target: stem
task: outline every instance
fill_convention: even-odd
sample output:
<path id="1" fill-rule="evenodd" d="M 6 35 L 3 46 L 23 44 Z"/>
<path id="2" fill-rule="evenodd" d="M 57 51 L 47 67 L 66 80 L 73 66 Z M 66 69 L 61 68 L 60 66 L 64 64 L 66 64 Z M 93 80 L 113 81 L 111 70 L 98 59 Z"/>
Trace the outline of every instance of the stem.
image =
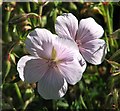
<path id="1" fill-rule="evenodd" d="M 83 99 L 82 95 L 80 95 L 80 99 L 84 108 L 87 109 L 87 107 Z"/>
<path id="2" fill-rule="evenodd" d="M 51 101 L 53 102 L 53 111 L 55 111 L 56 107 L 57 107 L 56 102 L 55 100 Z"/>
<path id="3" fill-rule="evenodd" d="M 11 36 L 10 38 L 8 31 L 9 33 L 9 24 L 8 23 L 10 18 L 11 10 L 6 10 L 5 13 L 5 18 L 3 27 L 5 32 L 3 34 L 3 39 L 6 43 L 7 42 L 11 41 Z M 8 5 L 8 7 L 9 7 L 9 6 Z"/>
<path id="4" fill-rule="evenodd" d="M 119 93 L 117 89 L 115 88 L 113 92 L 114 103 L 116 108 L 118 108 L 118 103 Z"/>
<path id="5" fill-rule="evenodd" d="M 18 83 L 14 83 L 14 86 L 18 97 L 19 101 L 23 107 L 24 104 L 24 101 L 23 101 L 21 93 L 19 88 L 17 84 Z"/>
<path id="6" fill-rule="evenodd" d="M 112 4 L 108 4 L 110 5 L 103 5 L 102 9 L 103 8 L 104 15 L 104 19 L 106 22 L 107 27 L 108 31 L 108 35 L 109 35 L 113 33 L 113 20 L 112 22 L 113 18 L 113 9 Z M 113 47 L 115 47 L 114 41 L 113 38 L 110 37 L 109 40 L 110 41 L 109 44 L 110 49 L 109 47 L 110 50 L 108 51 L 112 50 L 110 51 L 113 52 Z M 110 12 L 111 9 L 111 14 Z M 112 7 L 109 7 L 110 6 Z"/>
<path id="7" fill-rule="evenodd" d="M 43 9 L 43 5 L 40 5 L 39 10 L 39 25 L 41 26 L 42 25 L 41 22 L 42 13 Z"/>
<path id="8" fill-rule="evenodd" d="M 105 32 L 105 36 L 107 47 L 108 52 L 110 52 L 109 40 L 106 33 Z"/>
<path id="9" fill-rule="evenodd" d="M 28 13 L 27 16 L 32 18 L 33 17 L 39 18 L 38 17 L 40 16 L 38 14 L 34 13 Z"/>
<path id="10" fill-rule="evenodd" d="M 31 12 L 31 10 L 30 3 L 28 2 L 26 2 L 27 12 Z"/>
<path id="11" fill-rule="evenodd" d="M 22 111 L 25 111 L 27 107 L 33 100 L 35 96 L 34 94 L 30 99 L 26 101 L 22 109 Z"/>
<path id="12" fill-rule="evenodd" d="M 112 35 L 113 31 L 112 18 L 110 16 L 109 10 L 107 5 L 106 8 L 106 12 L 107 24 L 108 30 L 110 35 L 111 33 Z"/>

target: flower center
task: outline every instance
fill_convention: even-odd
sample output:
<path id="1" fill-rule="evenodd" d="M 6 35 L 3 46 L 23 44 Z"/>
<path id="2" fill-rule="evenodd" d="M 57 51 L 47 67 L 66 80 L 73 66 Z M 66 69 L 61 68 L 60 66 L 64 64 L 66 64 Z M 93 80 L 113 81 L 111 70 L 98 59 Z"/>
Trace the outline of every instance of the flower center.
<path id="1" fill-rule="evenodd" d="M 57 62 L 52 60 L 48 60 L 47 64 L 48 62 L 48 67 L 55 68 L 53 67 L 57 67 Z"/>
<path id="2" fill-rule="evenodd" d="M 56 57 L 57 57 L 57 53 L 54 47 L 53 46 L 51 54 L 51 58 L 47 61 L 48 65 L 48 67 L 54 68 L 57 67 L 58 61 Z"/>

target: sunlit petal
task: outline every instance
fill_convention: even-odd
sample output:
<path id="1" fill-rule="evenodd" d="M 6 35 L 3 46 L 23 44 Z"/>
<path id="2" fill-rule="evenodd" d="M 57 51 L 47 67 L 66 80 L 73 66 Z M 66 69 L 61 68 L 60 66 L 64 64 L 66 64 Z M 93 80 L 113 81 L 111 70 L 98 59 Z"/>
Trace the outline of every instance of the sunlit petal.
<path id="1" fill-rule="evenodd" d="M 56 67 L 56 69 L 54 68 L 50 68 L 46 73 L 41 79 L 42 80 L 38 81 L 38 91 L 41 96 L 45 99 L 57 99 L 65 95 L 65 94 L 67 90 L 67 84 L 65 80 L 58 70 Z"/>
<path id="2" fill-rule="evenodd" d="M 76 40 L 80 40 L 82 44 L 83 43 L 84 43 L 88 41 L 102 37 L 102 36 L 104 32 L 103 28 L 98 24 L 96 22 L 93 18 L 89 17 L 90 18 L 83 19 L 80 21 L 78 30 Z"/>
<path id="3" fill-rule="evenodd" d="M 88 42 L 86 42 L 86 43 L 81 46 L 83 47 L 79 47 L 80 49 L 80 51 L 87 62 L 91 63 L 96 65 L 101 64 L 101 63 L 104 59 L 107 52 L 106 48 L 107 50 L 106 46 L 105 41 L 101 39 L 94 39 L 96 40 L 92 40 Z"/>
<path id="4" fill-rule="evenodd" d="M 57 20 L 55 26 L 56 33 L 61 37 L 72 38 L 74 39 L 78 28 L 78 21 L 74 15 L 70 13 L 65 13 L 62 15 L 57 17 Z"/>
<path id="5" fill-rule="evenodd" d="M 58 37 L 60 38 L 56 38 L 56 40 L 54 44 L 54 47 L 57 53 L 57 59 L 62 60 L 71 61 L 75 58 L 74 57 L 78 55 L 79 51 L 79 49 L 76 43 L 73 41 L 69 39 L 62 38 Z"/>
<path id="6" fill-rule="evenodd" d="M 54 35 L 49 31 L 45 29 L 41 29 L 37 28 L 35 30 L 30 33 L 27 37 L 26 42 L 26 47 L 29 53 L 35 56 L 37 55 L 37 56 L 41 57 L 50 58 L 52 49 L 53 45 L 52 47 L 52 42 L 54 41 L 55 37 L 55 35 Z"/>
<path id="7" fill-rule="evenodd" d="M 85 60 L 81 57 L 81 59 L 78 63 L 78 60 L 75 60 L 71 62 L 64 62 L 60 63 L 58 67 L 63 76 L 65 77 L 67 82 L 70 84 L 74 85 L 75 84 L 81 79 L 82 75 L 86 68 L 86 64 Z"/>
<path id="8" fill-rule="evenodd" d="M 42 59 L 31 56 L 26 56 L 28 55 L 24 56 L 19 60 L 17 65 L 17 69 L 19 73 L 20 78 L 24 81 L 29 82 L 29 83 L 36 82 L 41 79 L 48 69 L 48 64 L 46 63 L 47 61 Z"/>

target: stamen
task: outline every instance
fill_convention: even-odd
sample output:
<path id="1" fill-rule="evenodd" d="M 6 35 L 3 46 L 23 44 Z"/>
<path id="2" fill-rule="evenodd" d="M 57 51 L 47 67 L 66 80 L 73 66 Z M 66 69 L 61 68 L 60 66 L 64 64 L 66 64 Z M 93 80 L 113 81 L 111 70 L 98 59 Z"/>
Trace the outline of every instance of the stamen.
<path id="1" fill-rule="evenodd" d="M 76 42 L 78 46 L 79 47 L 80 47 L 82 43 L 81 42 L 80 40 L 76 40 Z"/>
<path id="2" fill-rule="evenodd" d="M 52 60 L 49 60 L 45 63 L 48 63 L 48 67 L 55 68 L 53 67 L 57 67 L 57 62 Z"/>

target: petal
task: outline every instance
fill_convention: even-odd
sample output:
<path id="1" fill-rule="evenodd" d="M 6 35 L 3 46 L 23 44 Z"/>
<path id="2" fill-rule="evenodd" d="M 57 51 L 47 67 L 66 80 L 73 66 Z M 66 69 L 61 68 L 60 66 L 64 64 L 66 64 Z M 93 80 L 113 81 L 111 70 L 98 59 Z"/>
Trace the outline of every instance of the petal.
<path id="1" fill-rule="evenodd" d="M 86 67 L 86 63 L 84 59 L 83 59 L 81 55 L 81 59 L 78 63 L 78 60 L 70 61 L 72 62 L 63 62 L 58 65 L 58 67 L 60 71 L 65 78 L 68 83 L 72 85 L 76 84 L 81 78 L 84 71 L 85 71 Z"/>
<path id="2" fill-rule="evenodd" d="M 92 40 L 88 42 L 87 41 L 84 45 L 83 43 L 81 47 L 79 47 L 80 51 L 87 62 L 88 62 L 95 65 L 101 64 L 104 59 L 107 52 L 107 48 L 104 40 L 100 39 L 94 39 L 96 40 Z"/>
<path id="3" fill-rule="evenodd" d="M 59 69 L 51 68 L 50 68 L 43 77 L 38 83 L 38 91 L 41 96 L 45 99 L 57 99 L 65 95 L 65 94 L 67 90 L 67 83 L 66 81 L 62 76 L 58 70 Z"/>
<path id="4" fill-rule="evenodd" d="M 54 35 L 49 31 L 45 29 L 35 28 L 37 29 L 33 30 L 30 34 L 28 34 L 26 41 L 26 47 L 29 53 L 35 56 L 43 57 L 46 58 L 50 58 L 53 45 L 52 47 L 52 43 L 55 38 L 55 35 Z"/>
<path id="5" fill-rule="evenodd" d="M 77 54 L 78 56 L 79 50 L 79 49 L 77 45 L 73 40 L 62 38 L 58 37 L 60 38 L 56 38 L 54 45 L 54 47 L 57 53 L 57 59 L 60 60 L 72 61 Z"/>
<path id="6" fill-rule="evenodd" d="M 42 60 L 41 58 L 37 58 L 32 56 L 25 55 L 27 56 L 23 56 L 18 62 L 17 65 L 17 69 L 19 73 L 20 78 L 24 81 L 29 82 L 29 83 L 36 82 L 41 79 L 48 69 L 48 64 L 46 64 L 46 60 Z"/>
<path id="7" fill-rule="evenodd" d="M 73 40 L 74 39 L 78 28 L 78 21 L 74 15 L 70 13 L 65 13 L 62 15 L 57 17 L 57 20 L 55 26 L 56 33 L 61 37 L 65 37 L 64 38 L 66 37 L 71 38 L 71 36 Z"/>
<path id="8" fill-rule="evenodd" d="M 80 40 L 82 44 L 83 43 L 88 42 L 88 41 L 99 38 L 103 35 L 104 31 L 102 27 L 98 24 L 96 22 L 93 18 L 89 17 L 90 18 L 83 19 L 80 21 L 78 30 L 76 40 Z"/>

